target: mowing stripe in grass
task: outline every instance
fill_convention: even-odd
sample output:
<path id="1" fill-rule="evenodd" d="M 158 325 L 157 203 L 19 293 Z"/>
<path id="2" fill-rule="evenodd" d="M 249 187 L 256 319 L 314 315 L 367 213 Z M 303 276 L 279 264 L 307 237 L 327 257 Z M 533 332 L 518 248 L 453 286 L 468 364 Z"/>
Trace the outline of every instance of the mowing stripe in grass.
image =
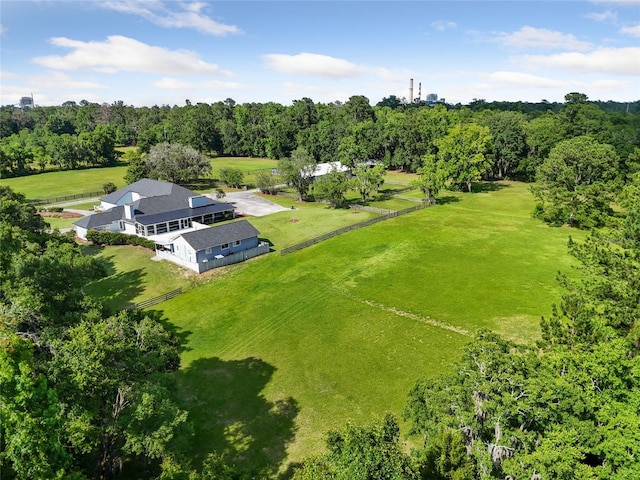
<path id="1" fill-rule="evenodd" d="M 353 300 L 392 314 L 411 319 L 439 328 L 454 332 L 464 336 L 472 337 L 474 335 L 471 332 L 463 328 L 452 325 L 448 323 L 431 318 L 426 316 L 400 310 L 393 306 L 388 306 L 378 302 L 357 297 L 346 292 L 335 289 L 335 291 L 340 294 Z"/>

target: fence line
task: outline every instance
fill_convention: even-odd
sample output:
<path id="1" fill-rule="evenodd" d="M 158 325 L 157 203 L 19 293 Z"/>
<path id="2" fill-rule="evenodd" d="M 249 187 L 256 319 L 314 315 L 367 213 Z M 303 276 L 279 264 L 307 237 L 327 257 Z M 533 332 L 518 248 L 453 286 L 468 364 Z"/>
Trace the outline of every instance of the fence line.
<path id="1" fill-rule="evenodd" d="M 425 208 L 426 204 L 422 203 L 411 207 L 397 211 L 393 211 L 381 216 L 362 222 L 357 223 L 313 238 L 295 245 L 282 249 L 280 253 L 283 256 L 318 243 L 344 233 L 368 226 L 383 221 Z"/>
<path id="2" fill-rule="evenodd" d="M 84 198 L 97 197 L 104 196 L 104 191 L 99 191 L 97 192 L 93 192 L 77 194 L 46 199 L 38 199 L 30 200 L 29 203 L 33 205 L 44 205 L 57 203 L 63 201 L 79 199 Z"/>
<path id="3" fill-rule="evenodd" d="M 183 293 L 182 288 L 178 288 L 162 295 L 134 304 L 126 306 L 124 310 L 143 309 L 158 304 L 175 297 Z"/>
<path id="4" fill-rule="evenodd" d="M 263 254 L 269 253 L 270 249 L 270 244 L 267 242 L 260 242 L 260 244 L 256 247 L 223 257 L 224 258 L 210 260 L 204 264 L 202 263 L 198 265 L 200 273 L 216 268 L 242 262 Z"/>

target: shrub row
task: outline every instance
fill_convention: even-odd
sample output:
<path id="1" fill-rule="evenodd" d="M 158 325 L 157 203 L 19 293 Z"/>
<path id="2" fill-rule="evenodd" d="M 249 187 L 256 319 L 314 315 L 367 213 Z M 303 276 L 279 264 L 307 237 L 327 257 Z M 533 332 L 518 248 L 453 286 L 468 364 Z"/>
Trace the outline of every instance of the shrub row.
<path id="1" fill-rule="evenodd" d="M 87 239 L 94 244 L 105 245 L 135 245 L 144 247 L 154 251 L 156 245 L 153 241 L 140 237 L 117 232 L 102 231 L 90 230 L 87 234 Z"/>

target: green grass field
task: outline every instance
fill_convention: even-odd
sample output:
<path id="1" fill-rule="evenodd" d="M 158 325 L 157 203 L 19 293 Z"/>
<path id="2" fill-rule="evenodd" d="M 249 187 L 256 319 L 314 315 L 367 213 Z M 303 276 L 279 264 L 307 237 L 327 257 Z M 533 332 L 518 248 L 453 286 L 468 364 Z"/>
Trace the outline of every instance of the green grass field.
<path id="1" fill-rule="evenodd" d="M 562 295 L 554 279 L 558 269 L 569 273 L 572 262 L 565 249 L 569 234 L 582 239 L 583 233 L 561 228 L 549 228 L 530 216 L 534 202 L 525 184 L 502 182 L 480 185 L 473 194 L 445 192 L 439 205 L 361 229 L 283 257 L 276 252 L 215 273 L 186 293 L 156 307 L 185 341 L 182 368 L 177 375 L 180 391 L 196 430 L 192 449 L 196 462 L 213 450 L 223 452 L 243 466 L 271 475 L 323 449 L 323 433 L 350 420 L 363 424 L 390 412 L 401 415 L 407 393 L 416 379 L 451 369 L 465 344 L 479 328 L 489 328 L 519 342 L 532 342 L 539 334 L 539 320 Z M 354 214 L 317 205 L 299 205 L 299 209 L 250 220 L 278 249 L 340 224 Z M 134 262 L 109 248 L 100 254 L 109 256 L 115 267 L 111 290 L 117 296 L 118 276 L 125 278 Z M 166 291 L 172 289 L 179 274 L 157 276 Z M 139 280 L 126 280 L 141 296 L 152 281 L 135 288 Z M 140 262 L 132 271 L 140 277 L 152 262 Z M 94 283 L 91 293 L 102 289 Z"/>
<path id="2" fill-rule="evenodd" d="M 562 294 L 554 278 L 558 270 L 571 274 L 572 259 L 566 254 L 568 235 L 581 240 L 585 233 L 564 228 L 551 228 L 532 218 L 533 200 L 525 183 L 500 182 L 478 184 L 472 194 L 443 192 L 435 206 L 351 232 L 283 257 L 278 250 L 337 228 L 371 218 L 375 214 L 330 208 L 322 204 L 300 203 L 287 197 L 267 197 L 291 210 L 250 220 L 275 247 L 273 253 L 199 276 L 167 262 L 151 262 L 152 253 L 137 247 L 87 247 L 87 253 L 103 259 L 111 275 L 86 287 L 86 293 L 102 298 L 114 310 L 183 286 L 187 293 L 155 307 L 183 340 L 182 368 L 176 375 L 180 393 L 196 431 L 191 448 L 196 463 L 211 451 L 226 452 L 226 459 L 269 477 L 323 449 L 323 433 L 350 420 L 365 424 L 390 412 L 400 417 L 408 391 L 417 379 L 451 369 L 462 348 L 479 328 L 490 328 L 518 342 L 530 342 L 538 338 L 540 317 L 549 313 Z M 411 201 L 390 197 L 400 186 L 389 187 L 389 193 L 373 205 L 396 210 L 415 204 Z M 75 175 L 92 171 L 77 171 L 58 177 L 58 182 L 78 185 Z M 386 179 L 408 184 L 412 175 L 393 172 Z M 29 187 L 39 192 L 64 188 L 51 183 Z M 403 197 L 419 198 L 418 192 L 402 192 Z M 246 171 L 263 164 L 246 162 Z M 30 178 L 49 179 L 56 172 Z"/>
<path id="3" fill-rule="evenodd" d="M 126 173 L 127 166 L 110 167 L 63 171 L 55 171 L 21 177 L 2 179 L 1 183 L 25 195 L 28 200 L 46 199 L 83 193 L 98 192 L 102 190 L 102 185 L 111 181 L 119 188 L 126 186 L 123 178 Z"/>
<path id="4" fill-rule="evenodd" d="M 153 261 L 154 252 L 140 247 L 126 246 L 100 247 L 96 246 L 82 246 L 84 253 L 95 257 L 101 260 L 107 269 L 109 276 L 85 286 L 85 294 L 101 299 L 111 311 L 118 311 L 126 306 L 159 296 L 177 288 L 189 289 L 199 282 L 195 273 L 166 261 L 161 262 Z"/>

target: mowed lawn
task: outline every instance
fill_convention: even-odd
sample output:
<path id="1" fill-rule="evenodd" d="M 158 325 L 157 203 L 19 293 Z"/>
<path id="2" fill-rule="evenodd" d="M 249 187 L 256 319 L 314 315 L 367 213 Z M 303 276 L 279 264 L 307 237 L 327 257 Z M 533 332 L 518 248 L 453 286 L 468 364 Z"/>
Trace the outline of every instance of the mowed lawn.
<path id="1" fill-rule="evenodd" d="M 284 257 L 275 252 L 235 267 L 183 295 L 157 307 L 185 340 L 182 368 L 177 375 L 180 391 L 196 430 L 192 449 L 197 461 L 212 451 L 227 452 L 227 459 L 266 475 L 323 450 L 323 433 L 350 420 L 364 424 L 391 412 L 401 416 L 408 391 L 419 377 L 435 375 L 452 368 L 463 347 L 480 328 L 490 328 L 516 341 L 529 342 L 538 337 L 540 316 L 550 314 L 552 304 L 559 301 L 561 292 L 554 279 L 558 270 L 569 272 L 573 263 L 565 251 L 569 233 L 579 240 L 584 234 L 562 228 L 549 228 L 530 216 L 534 204 L 525 184 L 504 182 L 483 185 L 473 194 L 447 193 L 442 204 L 348 233 Z M 262 235 L 269 237 L 268 227 L 273 219 L 262 223 Z"/>
<path id="2" fill-rule="evenodd" d="M 24 194 L 28 200 L 45 199 L 87 193 L 102 192 L 102 185 L 110 182 L 121 188 L 126 185 L 124 178 L 127 168 L 124 164 L 120 166 L 62 171 L 53 171 L 21 177 L 2 179 L 2 184 L 11 188 L 15 191 Z"/>

